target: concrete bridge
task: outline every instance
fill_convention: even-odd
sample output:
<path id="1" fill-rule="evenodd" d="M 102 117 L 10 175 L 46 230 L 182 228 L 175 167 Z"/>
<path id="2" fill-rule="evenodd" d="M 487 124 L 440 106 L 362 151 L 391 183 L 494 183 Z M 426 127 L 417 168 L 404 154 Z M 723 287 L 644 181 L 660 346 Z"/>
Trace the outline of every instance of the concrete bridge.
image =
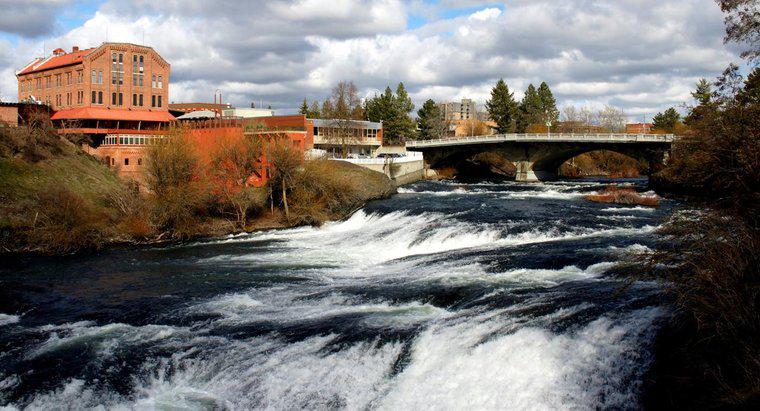
<path id="1" fill-rule="evenodd" d="M 455 167 L 461 162 L 477 154 L 485 152 L 494 152 L 516 165 L 516 181 L 544 181 L 556 178 L 559 167 L 566 161 L 578 155 L 595 150 L 607 150 L 616 152 L 632 157 L 648 167 L 649 172 L 656 171 L 665 161 L 674 138 L 672 134 L 663 135 L 649 134 L 584 134 L 552 133 L 548 134 L 501 134 L 406 142 L 407 150 L 422 152 L 427 166 L 432 168 Z"/>

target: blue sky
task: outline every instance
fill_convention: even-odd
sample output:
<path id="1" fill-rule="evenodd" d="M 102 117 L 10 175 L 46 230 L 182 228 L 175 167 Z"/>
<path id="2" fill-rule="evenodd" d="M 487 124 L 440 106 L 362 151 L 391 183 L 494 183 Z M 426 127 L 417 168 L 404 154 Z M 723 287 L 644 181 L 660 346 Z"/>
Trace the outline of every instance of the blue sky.
<path id="1" fill-rule="evenodd" d="M 4 0 L 0 23 L 0 99 L 13 100 L 16 94 L 15 71 L 46 49 L 97 46 L 108 32 L 109 41 L 144 43 L 155 48 L 172 66 L 170 101 L 200 101 L 213 99 L 213 90 L 220 89 L 232 104 L 244 106 L 260 99 L 278 109 L 296 108 L 303 99 L 324 100 L 333 85 L 342 80 L 353 80 L 365 96 L 403 81 L 417 106 L 429 98 L 440 101 L 470 97 L 482 106 L 489 97 L 490 89 L 499 78 L 504 78 L 518 99 L 529 84 L 549 83 L 560 106 L 619 107 L 637 121 L 670 106 L 680 106 L 690 101 L 689 93 L 700 76 L 713 79 L 731 62 L 740 62 L 736 47 L 723 45 L 723 16 L 713 0 L 507 0 L 502 2 L 469 0 L 290 0 L 214 0 L 34 0 Z"/>

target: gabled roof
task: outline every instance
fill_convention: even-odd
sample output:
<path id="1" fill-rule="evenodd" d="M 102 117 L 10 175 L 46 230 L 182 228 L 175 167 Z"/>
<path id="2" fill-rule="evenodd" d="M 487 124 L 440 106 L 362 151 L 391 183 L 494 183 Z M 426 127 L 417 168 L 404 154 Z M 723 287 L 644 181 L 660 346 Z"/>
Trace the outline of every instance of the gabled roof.
<path id="1" fill-rule="evenodd" d="M 39 72 L 55 68 L 63 67 L 82 63 L 84 54 L 85 55 L 96 48 L 90 48 L 88 49 L 80 50 L 78 51 L 60 55 L 54 55 L 44 59 L 38 59 L 34 61 L 21 70 L 17 75 L 24 75 L 32 73 Z"/>
<path id="2" fill-rule="evenodd" d="M 103 120 L 126 121 L 144 121 L 165 122 L 174 121 L 176 118 L 166 111 L 131 110 L 119 109 L 112 109 L 92 107 L 82 107 L 70 109 L 60 110 L 56 112 L 51 116 L 51 120 Z"/>

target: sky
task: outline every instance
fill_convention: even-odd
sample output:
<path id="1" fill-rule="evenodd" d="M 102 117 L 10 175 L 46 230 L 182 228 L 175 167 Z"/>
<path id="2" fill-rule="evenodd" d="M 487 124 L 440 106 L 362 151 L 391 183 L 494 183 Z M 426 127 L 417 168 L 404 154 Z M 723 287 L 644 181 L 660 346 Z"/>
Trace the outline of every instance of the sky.
<path id="1" fill-rule="evenodd" d="M 217 88 L 226 102 L 242 107 L 261 102 L 283 112 L 295 110 L 304 98 L 323 100 L 338 81 L 352 80 L 366 98 L 403 81 L 417 107 L 430 98 L 438 102 L 470 98 L 483 105 L 497 79 L 503 78 L 519 100 L 529 83 L 548 82 L 560 107 L 570 105 L 598 108 L 609 104 L 623 109 L 631 121 L 650 120 L 657 111 L 691 102 L 690 92 L 700 77 L 714 79 L 731 62 L 740 62 L 738 47 L 723 44 L 723 16 L 713 0 L 513 0 L 501 2 L 469 0 L 299 0 L 295 1 L 183 0 L 0 0 L 0 101 L 14 101 L 18 95 L 15 73 L 32 59 L 59 47 L 70 50 L 72 46 L 93 47 L 105 41 L 128 42 L 153 46 L 171 65 L 170 102 L 213 101 Z"/>

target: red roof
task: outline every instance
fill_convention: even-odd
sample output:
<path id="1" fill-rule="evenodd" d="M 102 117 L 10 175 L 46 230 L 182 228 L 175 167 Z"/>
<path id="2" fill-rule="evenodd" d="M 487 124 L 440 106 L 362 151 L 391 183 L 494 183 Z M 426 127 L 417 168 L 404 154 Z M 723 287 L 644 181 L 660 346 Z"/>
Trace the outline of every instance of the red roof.
<path id="1" fill-rule="evenodd" d="M 51 120 L 82 120 L 86 119 L 99 120 L 130 121 L 143 121 L 166 122 L 175 120 L 175 117 L 166 111 L 129 110 L 121 109 L 111 109 L 92 107 L 81 107 L 72 109 L 60 110 L 56 112 L 51 116 Z"/>
<path id="2" fill-rule="evenodd" d="M 24 75 L 47 70 L 81 63 L 84 55 L 95 49 L 90 47 L 89 49 L 81 50 L 57 56 L 53 56 L 45 60 L 42 60 L 29 65 L 23 70 L 17 74 L 19 75 Z"/>

